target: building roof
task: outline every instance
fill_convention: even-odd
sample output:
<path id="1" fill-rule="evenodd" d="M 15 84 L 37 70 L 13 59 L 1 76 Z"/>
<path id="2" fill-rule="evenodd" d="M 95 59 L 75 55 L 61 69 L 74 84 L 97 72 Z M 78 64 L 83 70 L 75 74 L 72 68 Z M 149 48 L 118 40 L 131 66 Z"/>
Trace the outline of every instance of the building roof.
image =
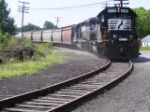
<path id="1" fill-rule="evenodd" d="M 150 42 L 150 35 L 148 35 L 141 40 L 143 42 Z"/>

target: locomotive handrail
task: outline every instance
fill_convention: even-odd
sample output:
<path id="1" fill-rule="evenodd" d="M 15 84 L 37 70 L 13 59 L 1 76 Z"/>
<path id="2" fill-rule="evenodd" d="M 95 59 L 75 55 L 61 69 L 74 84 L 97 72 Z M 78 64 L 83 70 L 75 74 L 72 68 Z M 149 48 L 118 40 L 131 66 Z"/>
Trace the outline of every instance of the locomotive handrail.
<path id="1" fill-rule="evenodd" d="M 138 29 L 141 29 L 138 27 L 139 28 L 135 27 L 134 27 L 136 30 L 138 37 L 139 35 Z"/>
<path id="2" fill-rule="evenodd" d="M 103 42 L 102 46 L 105 48 L 106 47 L 105 38 L 108 32 L 107 33 L 106 27 L 101 27 L 105 29 L 104 34 L 102 37 L 102 44 Z"/>

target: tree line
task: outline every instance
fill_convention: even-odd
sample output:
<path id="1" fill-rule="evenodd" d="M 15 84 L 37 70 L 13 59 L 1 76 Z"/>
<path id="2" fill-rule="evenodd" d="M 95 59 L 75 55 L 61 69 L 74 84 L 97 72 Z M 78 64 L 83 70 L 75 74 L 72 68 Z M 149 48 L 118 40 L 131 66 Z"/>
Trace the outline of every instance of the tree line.
<path id="1" fill-rule="evenodd" d="M 139 25 L 139 30 L 140 38 L 142 38 L 148 35 L 150 35 L 150 9 L 148 10 L 144 9 L 146 8 L 141 7 L 139 8 L 137 8 L 133 9 L 137 15 L 138 16 L 136 20 L 138 27 Z"/>
<path id="2" fill-rule="evenodd" d="M 9 16 L 10 12 L 10 9 L 8 9 L 8 5 L 5 0 L 0 0 L 0 32 L 3 34 L 7 33 L 11 35 L 15 35 L 18 31 L 21 31 L 21 28 L 17 28 L 17 25 L 16 27 L 15 22 L 14 18 L 13 18 Z M 133 9 L 138 16 L 136 20 L 137 25 L 139 26 L 139 30 L 140 38 L 142 38 L 146 36 L 146 35 L 150 35 L 150 9 L 148 10 L 147 10 L 142 7 L 138 8 Z M 43 25 L 43 28 L 41 28 L 38 26 L 31 23 L 26 24 L 28 25 L 23 26 L 23 31 L 27 31 L 38 30 L 49 29 L 56 28 L 58 27 L 53 24 L 53 23 L 49 21 L 45 21 Z"/>
<path id="3" fill-rule="evenodd" d="M 43 28 L 41 28 L 38 26 L 31 23 L 27 23 L 29 24 L 23 26 L 23 31 L 30 31 L 37 30 L 50 29 L 57 28 L 57 26 L 55 26 L 52 22 L 48 21 L 45 21 L 43 25 Z M 17 31 L 20 32 L 22 28 L 17 28 Z"/>

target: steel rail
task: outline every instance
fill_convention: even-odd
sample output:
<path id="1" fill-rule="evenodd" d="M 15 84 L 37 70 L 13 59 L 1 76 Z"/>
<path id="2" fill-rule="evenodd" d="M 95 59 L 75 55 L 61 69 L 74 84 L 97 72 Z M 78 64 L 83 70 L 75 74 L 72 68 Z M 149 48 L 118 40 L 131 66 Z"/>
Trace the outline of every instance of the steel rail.
<path id="1" fill-rule="evenodd" d="M 41 89 L 36 89 L 38 90 L 33 91 L 18 95 L 8 98 L 1 100 L 0 101 L 0 110 L 1 110 L 7 107 L 14 106 L 15 104 L 19 104 L 25 101 L 26 101 L 37 98 L 41 96 L 43 96 L 49 93 L 51 93 L 55 91 L 70 85 L 72 85 L 79 82 L 80 81 L 84 80 L 103 71 L 109 67 L 111 63 L 110 59 L 109 61 L 108 59 L 107 65 L 106 63 L 104 66 L 97 70 L 90 72 L 87 73 L 77 77 L 69 79 L 69 80 L 64 81 L 60 83 L 55 84 L 51 86 L 46 87 Z"/>
<path id="2" fill-rule="evenodd" d="M 116 84 L 121 81 L 131 73 L 133 69 L 133 65 L 131 61 L 129 61 L 130 67 L 124 72 L 126 73 L 123 73 L 118 77 L 106 84 L 105 84 L 102 86 L 98 85 L 101 87 L 99 87 L 95 90 L 88 93 L 82 96 L 71 101 L 66 103 L 66 104 L 58 106 L 59 107 L 55 108 L 45 111 L 48 112 L 62 112 L 63 108 L 65 111 L 65 109 L 73 104 L 78 104 L 79 102 L 80 101 L 81 101 L 86 98 L 87 98 L 95 93 L 97 93 L 97 92 L 106 90 L 108 87 Z"/>
<path id="3" fill-rule="evenodd" d="M 37 99 L 33 99 L 20 104 L 16 104 L 15 107 L 5 108 L 4 107 L 4 111 L 14 111 L 29 112 L 27 111 L 34 112 L 56 112 L 65 111 L 70 105 L 77 104 L 84 99 L 89 97 L 91 95 L 95 94 L 95 93 L 106 89 L 110 86 L 113 85 L 119 81 L 123 80 L 124 78 L 128 76 L 129 73 L 131 73 L 133 66 L 131 61 L 128 62 L 130 63 L 130 67 L 126 67 L 129 65 L 122 63 L 118 63 L 113 62 L 109 68 L 105 71 L 103 71 L 94 76 L 84 80 L 76 81 L 79 82 L 74 84 L 69 87 L 61 89 L 52 93 L 50 93 L 45 96 L 38 97 Z"/>
<path id="4" fill-rule="evenodd" d="M 80 81 L 77 80 L 76 82 L 72 83 L 71 84 L 71 85 L 66 87 L 65 84 L 64 87 L 66 88 L 63 88 L 59 90 L 58 91 L 54 90 L 56 92 L 51 92 L 45 96 L 37 97 L 39 98 L 32 99 L 29 101 L 24 102 L 20 104 L 16 104 L 15 107 L 5 108 L 4 107 L 4 111 L 14 111 L 29 112 L 27 111 L 34 112 L 60 112 L 65 111 L 69 107 L 75 104 L 76 105 L 81 101 L 84 99 L 88 98 L 88 97 L 93 95 L 93 94 L 106 89 L 110 86 L 114 85 L 119 81 L 123 80 L 124 78 L 128 76 L 129 73 L 131 73 L 133 66 L 131 61 L 129 61 L 129 63 L 130 67 L 129 68 L 127 63 L 123 63 L 113 62 L 109 68 L 105 71 L 99 72 L 97 72 L 97 75 L 95 75 L 89 78 L 85 77 L 87 78 L 85 80 L 81 79 Z M 107 64 L 110 65 L 110 63 Z"/>

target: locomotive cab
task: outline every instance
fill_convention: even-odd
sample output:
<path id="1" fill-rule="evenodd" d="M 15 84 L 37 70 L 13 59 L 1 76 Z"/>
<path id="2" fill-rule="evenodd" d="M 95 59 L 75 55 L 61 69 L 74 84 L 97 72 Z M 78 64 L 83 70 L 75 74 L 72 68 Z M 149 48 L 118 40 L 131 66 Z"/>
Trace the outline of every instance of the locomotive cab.
<path id="1" fill-rule="evenodd" d="M 103 11 L 99 13 L 97 17 L 100 22 L 101 36 L 102 43 L 100 49 L 103 49 L 103 53 L 105 50 L 105 53 L 106 57 L 111 58 L 120 58 L 118 57 L 127 58 L 137 58 L 139 54 L 139 49 L 138 34 L 136 26 L 136 20 L 135 20 L 137 16 L 130 8 L 124 7 L 118 7 L 114 6 L 116 7 L 106 7 Z M 131 49 L 133 50 L 130 50 Z M 135 53 L 132 53 L 133 52 Z"/>

